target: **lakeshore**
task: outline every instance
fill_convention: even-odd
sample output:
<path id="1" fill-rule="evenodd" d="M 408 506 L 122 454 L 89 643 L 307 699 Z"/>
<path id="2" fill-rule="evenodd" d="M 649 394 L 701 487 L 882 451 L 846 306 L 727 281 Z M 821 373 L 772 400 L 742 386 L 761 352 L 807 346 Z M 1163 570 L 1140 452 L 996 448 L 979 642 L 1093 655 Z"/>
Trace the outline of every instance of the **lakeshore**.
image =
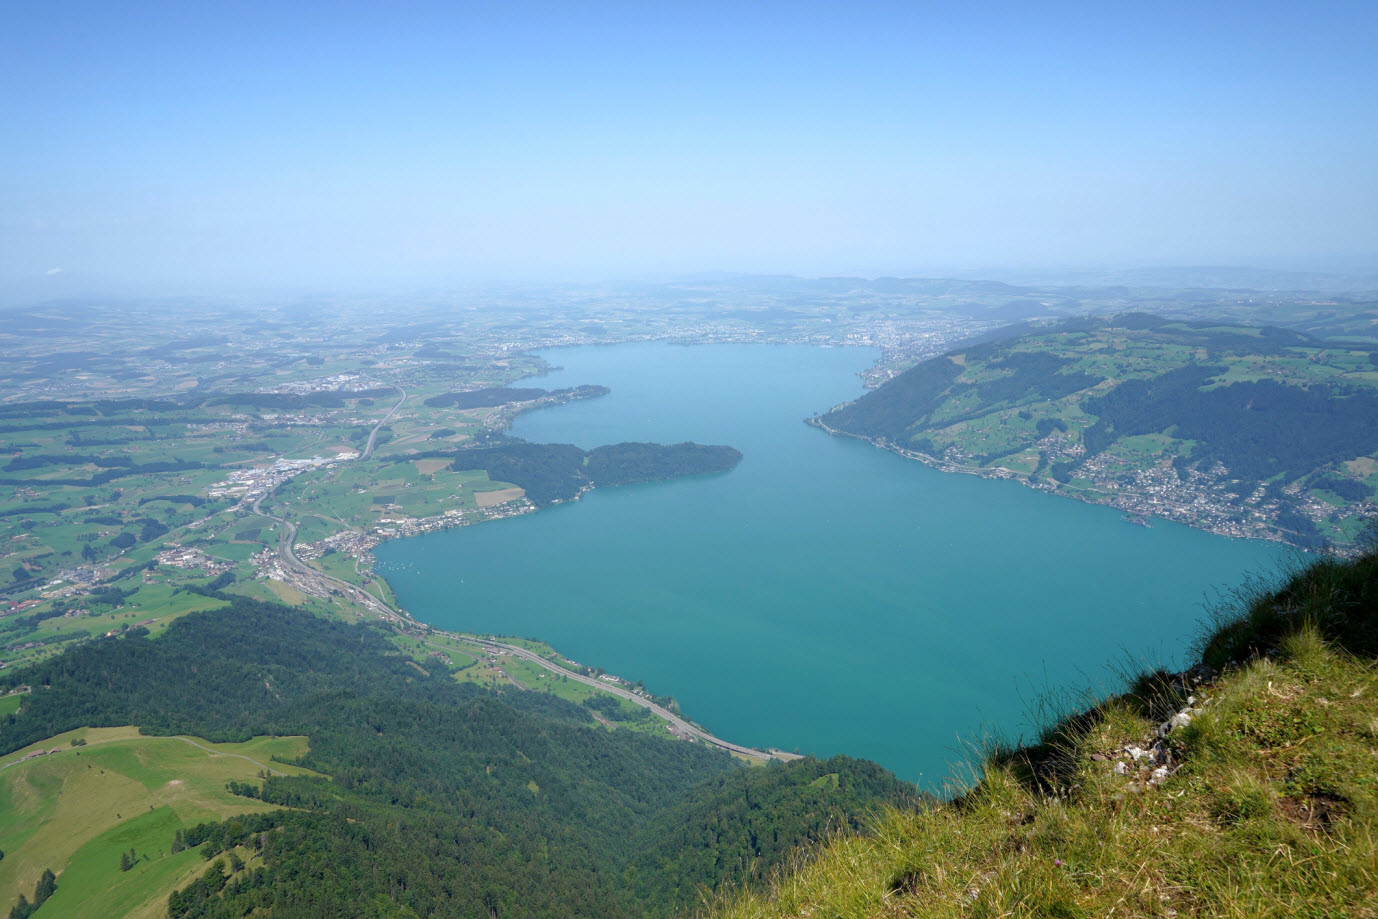
<path id="1" fill-rule="evenodd" d="M 745 457 L 731 473 L 593 491 L 580 500 L 489 524 L 388 541 L 377 547 L 378 569 L 416 619 L 469 633 L 537 635 L 567 654 L 645 683 L 654 693 L 672 695 L 705 729 L 752 747 L 867 756 L 916 781 L 936 781 L 984 739 L 1027 733 L 1041 691 L 1113 688 L 1113 668 L 1085 672 L 1084 661 L 1172 662 L 1179 658 L 1214 586 L 1272 569 L 1284 554 L 1277 544 L 1232 540 L 1169 523 L 1149 529 L 1125 525 L 1117 511 L 974 476 L 953 476 L 800 423 L 800 419 L 861 390 L 857 375 L 874 352 L 801 347 L 630 345 L 549 352 L 548 360 L 564 365 L 539 385 L 607 384 L 609 396 L 519 415 L 512 432 L 534 442 L 572 442 L 585 447 L 616 440 L 703 441 L 738 445 Z"/>
<path id="2" fill-rule="evenodd" d="M 1012 480 L 1034 490 L 1095 505 L 1112 507 L 1124 513 L 1126 522 L 1147 527 L 1149 518 L 1158 518 L 1228 538 L 1261 540 L 1288 545 L 1274 524 L 1262 518 L 1242 517 L 1239 508 L 1223 500 L 1214 500 L 1210 488 L 1193 488 L 1176 483 L 1154 482 L 1143 492 L 1118 486 L 1114 494 L 1086 489 L 1070 483 L 1034 479 L 1026 473 L 998 465 L 984 466 L 964 464 L 903 447 L 888 440 L 835 429 L 815 415 L 805 422 L 834 436 L 858 440 L 945 473 L 965 474 L 987 479 Z"/>

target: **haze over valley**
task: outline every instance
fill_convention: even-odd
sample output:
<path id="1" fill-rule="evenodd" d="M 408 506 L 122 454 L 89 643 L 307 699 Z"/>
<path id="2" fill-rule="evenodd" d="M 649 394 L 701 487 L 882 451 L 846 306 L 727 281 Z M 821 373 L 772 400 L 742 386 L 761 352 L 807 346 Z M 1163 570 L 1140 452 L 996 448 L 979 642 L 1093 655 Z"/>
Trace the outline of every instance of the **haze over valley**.
<path id="1" fill-rule="evenodd" d="M 1209 917 L 1378 916 L 1378 548 L 1378 72 L 1373 8 L 1344 3 L 1093 8 L 1084 6 L 477 4 L 72 4 L 15 8 L 0 33 L 7 139 L 0 152 L 0 900 L 10 919 L 567 919 L 1058 916 Z"/>

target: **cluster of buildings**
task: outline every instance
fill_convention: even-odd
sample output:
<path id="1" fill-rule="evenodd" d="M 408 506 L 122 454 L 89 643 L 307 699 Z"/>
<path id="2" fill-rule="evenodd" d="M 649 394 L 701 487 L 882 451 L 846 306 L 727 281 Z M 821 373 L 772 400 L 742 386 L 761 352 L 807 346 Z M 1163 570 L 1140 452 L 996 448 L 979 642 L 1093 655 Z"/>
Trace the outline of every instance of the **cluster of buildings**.
<path id="1" fill-rule="evenodd" d="M 105 580 L 112 573 L 110 568 L 97 565 L 86 565 L 62 570 L 56 579 L 49 583 L 40 595 L 41 599 L 61 599 L 72 596 L 88 593 Z"/>
<path id="2" fill-rule="evenodd" d="M 209 432 L 230 432 L 242 434 L 250 433 L 251 419 L 246 415 L 231 416 L 233 420 L 221 422 L 190 423 L 186 425 L 187 431 L 200 433 Z"/>
<path id="3" fill-rule="evenodd" d="M 748 313 L 733 319 L 704 318 L 663 327 L 658 326 L 631 331 L 615 331 L 620 320 L 608 319 L 600 323 L 607 330 L 594 335 L 580 329 L 556 331 L 525 340 L 501 342 L 500 352 L 529 351 L 576 345 L 663 341 L 701 344 L 769 343 L 774 344 L 851 345 L 876 347 L 882 351 L 881 361 L 861 374 L 867 386 L 874 388 L 915 363 L 944 353 L 963 340 L 1000 326 L 1002 322 L 970 319 L 964 316 L 872 314 L 838 317 L 801 314 L 796 321 L 769 321 L 764 310 L 760 324 L 753 323 Z"/>
<path id="4" fill-rule="evenodd" d="M 38 749 L 27 754 L 15 762 L 21 762 L 33 759 L 39 757 L 58 753 L 62 752 L 62 748 L 58 747 L 47 749 Z"/>
<path id="5" fill-rule="evenodd" d="M 414 518 L 398 516 L 380 518 L 373 532 L 381 538 L 405 537 L 484 521 L 516 516 L 535 511 L 536 507 L 529 499 L 519 498 L 500 504 L 480 508 L 450 509 L 440 515 L 423 518 Z"/>
<path id="6" fill-rule="evenodd" d="M 381 541 L 381 536 L 349 530 L 336 533 L 316 542 L 300 544 L 294 547 L 294 552 L 300 560 L 310 560 L 318 558 L 333 549 L 356 559 L 365 560 L 369 558 L 372 549 Z"/>
<path id="7" fill-rule="evenodd" d="M 230 472 L 226 480 L 212 484 L 208 490 L 209 497 L 238 499 L 242 503 L 252 502 L 304 471 L 319 468 L 354 459 L 358 454 L 351 452 L 342 452 L 332 458 L 316 457 L 299 460 L 279 459 L 268 467 L 240 469 Z"/>
<path id="8" fill-rule="evenodd" d="M 214 559 L 198 549 L 173 546 L 159 553 L 156 557 L 158 564 L 189 571 L 198 571 L 210 574 L 219 574 L 233 569 L 233 563 Z"/>
<path id="9" fill-rule="evenodd" d="M 1372 503 L 1362 502 L 1343 507 L 1335 506 L 1306 491 L 1298 482 L 1284 488 L 1285 499 L 1269 497 L 1266 488 L 1231 478 L 1228 469 L 1218 462 L 1206 472 L 1193 468 L 1175 469 L 1170 460 L 1161 461 L 1148 468 L 1126 470 L 1124 462 L 1109 452 L 1086 459 L 1076 471 L 1076 476 L 1088 479 L 1111 505 L 1136 516 L 1155 516 L 1236 538 L 1279 539 L 1279 519 L 1286 510 L 1296 512 L 1317 524 L 1357 516 L 1369 516 L 1377 509 Z"/>
<path id="10" fill-rule="evenodd" d="M 304 395 L 317 392 L 357 392 L 375 388 L 377 384 L 353 373 L 341 373 L 312 380 L 285 383 L 258 390 L 258 392 L 267 393 Z"/>
<path id="11" fill-rule="evenodd" d="M 158 621 L 156 617 L 125 625 L 118 628 L 112 629 L 106 632 L 103 637 L 108 638 L 117 636 L 133 629 L 148 626 Z"/>
<path id="12" fill-rule="evenodd" d="M 902 449 L 896 451 L 948 471 L 969 472 L 992 478 L 1017 478 L 1038 489 L 1116 507 L 1137 523 L 1154 516 L 1234 538 L 1279 539 L 1279 515 L 1290 509 L 1319 524 L 1328 520 L 1373 515 L 1378 506 L 1363 502 L 1339 508 L 1306 491 L 1298 482 L 1284 488 L 1286 500 L 1269 497 L 1264 486 L 1250 486 L 1230 477 L 1229 470 L 1219 462 L 1208 470 L 1175 467 L 1169 457 L 1143 469 L 1110 451 L 1087 457 L 1085 447 L 1067 434 L 1052 434 L 1034 445 L 1043 453 L 1045 463 L 1076 462 L 1072 476 L 1091 485 L 1087 487 L 1072 487 L 1049 478 L 1035 478 L 1000 467 L 980 467 L 973 456 L 951 447 L 937 458 Z"/>
<path id="13" fill-rule="evenodd" d="M 305 594 L 319 598 L 326 598 L 332 593 L 332 586 L 323 578 L 306 575 L 286 565 L 275 548 L 266 548 L 252 556 L 251 560 L 255 567 L 255 576 L 260 579 L 275 580 L 288 585 Z"/>

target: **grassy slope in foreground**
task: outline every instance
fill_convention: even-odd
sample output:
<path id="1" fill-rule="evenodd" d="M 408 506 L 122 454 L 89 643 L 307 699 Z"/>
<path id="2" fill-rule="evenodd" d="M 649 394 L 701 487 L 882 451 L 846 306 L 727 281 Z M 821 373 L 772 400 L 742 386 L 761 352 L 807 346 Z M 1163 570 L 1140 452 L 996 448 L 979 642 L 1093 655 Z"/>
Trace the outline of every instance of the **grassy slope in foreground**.
<path id="1" fill-rule="evenodd" d="M 232 795 L 224 788 L 228 781 L 251 782 L 263 767 L 290 774 L 311 774 L 306 769 L 269 761 L 274 756 L 293 758 L 306 752 L 305 737 L 257 738 L 247 743 L 214 744 L 201 738 L 142 737 L 134 727 L 82 729 L 64 733 L 5 756 L 0 764 L 0 837 L 6 839 L 6 856 L 0 863 L 0 889 L 11 894 L 0 902 L 6 909 L 16 892 L 31 894 L 45 867 L 59 872 L 59 887 L 39 915 L 165 917 L 167 890 L 189 882 L 206 868 L 197 851 L 168 852 L 174 831 L 207 821 L 268 809 L 264 804 Z M 122 855 L 133 848 L 139 861 L 128 871 L 118 871 Z M 26 760 L 35 750 L 58 751 Z"/>
<path id="2" fill-rule="evenodd" d="M 1034 486 L 1143 514 L 1159 516 L 1229 535 L 1269 538 L 1307 545 L 1324 540 L 1352 544 L 1378 497 L 1378 350 L 1372 343 L 1326 342 L 1278 329 L 1176 322 L 1133 313 L 1108 319 L 1084 319 L 1036 328 L 1019 337 L 977 345 L 917 365 L 869 394 L 824 415 L 821 422 L 831 430 L 863 437 L 949 470 L 1023 479 Z"/>
<path id="3" fill-rule="evenodd" d="M 1378 554 L 1372 551 L 1349 562 L 1321 560 L 1273 594 L 1261 594 L 1202 643 L 1203 660 L 1224 675 L 1196 682 L 1203 672 L 1176 682 L 1165 673 L 1139 681 L 1135 690 L 1049 728 L 1038 746 L 993 754 L 980 781 L 932 809 L 888 811 L 874 820 L 868 836 L 839 835 L 764 886 L 718 902 L 709 912 L 713 919 L 790 917 L 1183 916 L 1232 917 L 1373 917 L 1378 912 Z M 1166 778 L 1154 779 L 1149 761 L 1133 762 L 1125 746 L 1151 747 L 1159 722 L 1187 707 L 1196 712 L 1188 724 L 1171 730 L 1161 747 L 1172 756 Z"/>
<path id="4" fill-rule="evenodd" d="M 840 821 L 855 822 L 876 803 L 910 800 L 916 789 L 872 765 L 835 757 L 747 770 L 721 751 L 663 736 L 601 726 L 594 710 L 550 694 L 458 684 L 444 668 L 424 669 L 395 649 L 382 629 L 330 621 L 237 597 L 220 609 L 188 614 L 155 639 L 139 631 L 82 645 L 22 672 L 0 671 L 0 689 L 24 683 L 20 709 L 0 719 L 0 747 L 11 759 L 38 745 L 54 752 L 1 771 L 0 822 L 1 868 L 15 867 L 14 882 L 0 888 L 0 916 L 50 868 L 57 876 L 56 915 L 133 916 L 155 899 L 185 919 L 258 915 L 363 919 L 428 916 L 626 917 L 670 916 L 687 907 L 699 886 L 755 876 Z M 310 738 L 282 754 L 315 772 L 256 779 L 259 764 L 246 761 L 198 789 L 211 810 L 182 814 L 168 798 L 205 755 L 176 737 L 138 737 L 139 748 L 100 766 L 109 745 L 71 746 L 68 731 L 134 724 L 149 734 L 183 734 L 227 742 L 271 735 Z M 214 831 L 197 832 L 199 872 L 184 873 L 171 849 L 176 831 L 204 820 Z M 718 779 L 739 772 L 756 808 L 735 810 Z M 86 892 L 109 888 L 129 895 L 93 911 L 77 908 Z M 121 852 L 156 856 L 122 873 Z M 274 772 L 293 771 L 251 754 Z"/>

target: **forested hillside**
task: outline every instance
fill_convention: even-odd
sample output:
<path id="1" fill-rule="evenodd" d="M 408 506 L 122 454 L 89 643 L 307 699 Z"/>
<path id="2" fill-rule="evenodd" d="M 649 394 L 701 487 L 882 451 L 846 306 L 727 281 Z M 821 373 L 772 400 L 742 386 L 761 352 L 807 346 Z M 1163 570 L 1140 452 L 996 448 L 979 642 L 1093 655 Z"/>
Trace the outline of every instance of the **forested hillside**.
<path id="1" fill-rule="evenodd" d="M 873 804 L 912 802 L 915 790 L 871 764 L 842 759 L 747 769 L 721 750 L 651 734 L 599 727 L 588 708 L 532 691 L 491 692 L 455 683 L 443 669 L 432 675 L 397 653 L 376 629 L 328 621 L 294 610 L 237 597 L 224 609 L 187 615 L 155 640 L 138 631 L 77 647 L 27 670 L 6 672 L 0 689 L 29 685 L 33 690 L 0 724 L 0 750 L 7 752 L 78 726 L 137 724 L 155 734 L 191 734 L 224 742 L 259 735 L 307 735 L 310 750 L 296 762 L 318 775 L 274 776 L 230 786 L 241 797 L 292 808 L 218 824 L 181 828 L 164 851 L 197 845 L 214 862 L 203 877 L 172 897 L 173 917 L 243 916 L 261 907 L 274 917 L 475 916 L 664 916 L 694 904 L 698 888 L 757 876 L 830 825 L 854 825 Z M 52 908 L 60 905 L 65 885 L 100 883 L 54 867 L 59 881 Z"/>
<path id="2" fill-rule="evenodd" d="M 1378 348 L 1366 341 L 1328 342 L 1289 330 L 1171 321 L 1139 313 L 1103 319 L 1083 319 L 1027 329 L 1026 334 L 975 346 L 919 364 L 870 393 L 821 417 L 821 423 L 832 430 L 864 437 L 952 470 L 1023 478 L 1040 487 L 1118 506 L 1136 515 L 1166 517 L 1232 535 L 1278 538 L 1306 546 L 1322 541 L 1351 544 L 1378 497 Z"/>
<path id="3" fill-rule="evenodd" d="M 476 444 L 456 450 L 432 451 L 408 455 L 403 462 L 432 458 L 450 458 L 465 469 L 484 469 L 492 480 L 519 485 L 536 505 L 543 506 L 577 497 L 585 489 L 656 481 L 683 476 L 729 471 L 741 461 L 741 452 L 729 446 L 700 444 L 689 442 L 670 445 L 630 442 L 596 447 L 587 451 L 570 444 L 538 444 L 502 435 L 490 435 L 476 439 Z"/>

